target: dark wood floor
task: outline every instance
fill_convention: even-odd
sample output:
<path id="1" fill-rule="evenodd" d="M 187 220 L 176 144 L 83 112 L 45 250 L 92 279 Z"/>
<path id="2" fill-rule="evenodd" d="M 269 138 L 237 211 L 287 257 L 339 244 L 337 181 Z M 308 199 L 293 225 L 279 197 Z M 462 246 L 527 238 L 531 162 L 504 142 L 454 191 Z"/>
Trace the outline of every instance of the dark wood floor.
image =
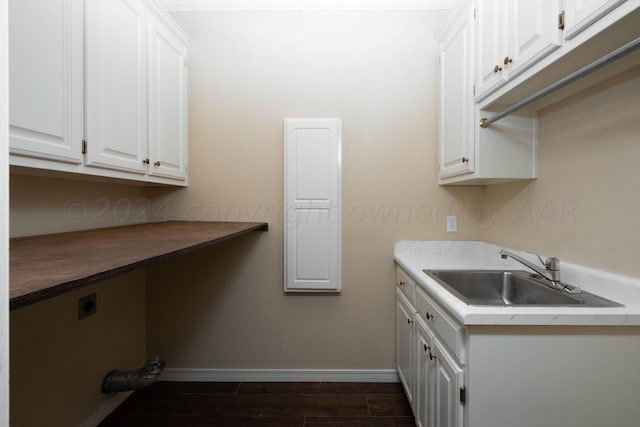
<path id="1" fill-rule="evenodd" d="M 184 382 L 159 382 L 149 387 L 136 391 L 100 425 L 104 427 L 185 426 L 281 426 L 285 427 L 340 426 L 415 426 L 414 418 L 400 383 L 206 383 Z"/>

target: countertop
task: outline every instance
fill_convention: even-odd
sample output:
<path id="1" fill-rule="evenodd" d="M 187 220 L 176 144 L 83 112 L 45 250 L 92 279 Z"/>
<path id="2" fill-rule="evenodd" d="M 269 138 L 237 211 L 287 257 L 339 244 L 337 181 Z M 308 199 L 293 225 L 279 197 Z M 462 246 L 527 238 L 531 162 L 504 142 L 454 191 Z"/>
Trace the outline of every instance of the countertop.
<path id="1" fill-rule="evenodd" d="M 268 229 L 268 223 L 244 222 L 213 222 L 169 221 L 37 236 L 10 239 L 10 305 L 12 309 L 38 302 L 92 283 L 163 260 L 255 231 Z"/>
<path id="2" fill-rule="evenodd" d="M 624 307 L 566 307 L 474 306 L 465 304 L 426 275 L 422 270 L 427 269 L 503 269 L 526 270 L 526 267 L 511 259 L 502 260 L 498 253 L 505 247 L 479 241 L 401 241 L 396 243 L 394 250 L 394 259 L 416 282 L 421 287 L 461 323 L 465 325 L 619 325 L 640 326 L 640 280 L 593 269 L 560 261 L 561 279 L 565 282 L 624 305 Z M 506 248 L 534 263 L 539 263 L 536 256 L 528 253 Z"/>

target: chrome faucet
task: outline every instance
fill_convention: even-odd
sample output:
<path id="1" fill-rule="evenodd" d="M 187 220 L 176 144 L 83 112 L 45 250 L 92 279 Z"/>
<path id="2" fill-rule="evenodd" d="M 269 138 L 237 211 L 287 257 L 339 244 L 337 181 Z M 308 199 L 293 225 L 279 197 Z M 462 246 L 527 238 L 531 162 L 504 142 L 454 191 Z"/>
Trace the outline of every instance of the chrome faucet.
<path id="1" fill-rule="evenodd" d="M 502 259 L 506 259 L 510 257 L 532 270 L 545 279 L 550 282 L 550 286 L 553 288 L 565 291 L 571 293 L 579 293 L 582 291 L 577 287 L 563 283 L 562 283 L 560 279 L 559 259 L 555 257 L 550 257 L 543 261 L 538 254 L 538 257 L 544 266 L 545 270 L 533 264 L 512 252 L 505 249 L 502 249 L 499 253 Z"/>

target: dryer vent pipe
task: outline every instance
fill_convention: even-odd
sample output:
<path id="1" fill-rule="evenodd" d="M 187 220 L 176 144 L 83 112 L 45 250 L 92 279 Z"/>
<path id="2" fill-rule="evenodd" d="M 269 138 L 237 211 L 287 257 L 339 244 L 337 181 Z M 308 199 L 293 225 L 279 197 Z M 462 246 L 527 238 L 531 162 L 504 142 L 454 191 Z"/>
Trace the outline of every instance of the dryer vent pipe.
<path id="1" fill-rule="evenodd" d="M 165 362 L 157 356 L 147 361 L 143 367 L 137 370 L 129 371 L 120 371 L 114 370 L 108 373 L 104 378 L 102 384 L 102 393 L 106 393 L 129 391 L 139 389 L 150 385 L 156 381 L 159 375 L 165 366 Z"/>

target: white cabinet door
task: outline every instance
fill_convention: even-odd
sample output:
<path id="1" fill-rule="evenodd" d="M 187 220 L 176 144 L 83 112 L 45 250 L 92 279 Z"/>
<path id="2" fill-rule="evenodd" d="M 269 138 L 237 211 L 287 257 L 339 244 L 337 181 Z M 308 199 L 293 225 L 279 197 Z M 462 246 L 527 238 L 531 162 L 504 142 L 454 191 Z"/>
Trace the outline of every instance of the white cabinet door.
<path id="1" fill-rule="evenodd" d="M 473 53 L 473 11 L 467 7 L 461 20 L 457 21 L 442 41 L 440 59 L 440 94 L 439 141 L 440 147 L 439 156 L 439 176 L 443 178 L 468 173 L 474 171 L 474 112 L 472 63 Z"/>
<path id="2" fill-rule="evenodd" d="M 416 330 L 417 346 L 415 350 L 416 354 L 416 389 L 414 398 L 416 410 L 414 411 L 415 415 L 416 425 L 420 427 L 433 427 L 434 423 L 433 380 L 435 365 L 435 357 L 433 345 L 434 336 L 427 326 L 416 317 Z"/>
<path id="3" fill-rule="evenodd" d="M 626 0 L 565 0 L 565 39 L 570 39 L 579 33 Z"/>
<path id="4" fill-rule="evenodd" d="M 341 120 L 330 119 L 285 119 L 285 284 L 284 288 L 286 292 L 316 292 L 320 291 L 337 292 L 341 290 Z"/>
<path id="5" fill-rule="evenodd" d="M 558 27 L 558 16 L 561 11 L 561 0 L 476 0 L 476 39 L 478 44 L 476 51 L 476 95 L 480 97 L 499 88 L 507 81 L 528 68 L 560 46 L 562 41 L 561 31 Z"/>
<path id="6" fill-rule="evenodd" d="M 504 23 L 504 13 L 507 6 L 503 0 L 476 0 L 475 18 L 476 22 L 476 94 L 482 94 L 494 90 L 506 82 L 506 73 L 504 69 L 503 61 L 507 38 L 507 27 Z"/>
<path id="7" fill-rule="evenodd" d="M 187 48 L 180 38 L 175 35 L 173 31 L 160 23 L 155 23 L 152 27 L 150 42 L 149 93 L 149 143 L 150 175 L 181 179 L 185 179 L 186 175 L 187 151 L 187 117 L 186 82 Z"/>
<path id="8" fill-rule="evenodd" d="M 10 127 L 10 150 L 12 154 L 78 164 L 82 162 L 81 144 L 83 137 L 83 57 L 82 26 L 83 20 L 81 0 L 11 0 L 9 5 Z"/>
<path id="9" fill-rule="evenodd" d="M 406 299 L 402 294 L 400 290 L 397 290 L 396 330 L 397 370 L 398 376 L 403 386 L 408 400 L 412 407 L 414 406 L 414 393 L 413 395 L 415 376 L 413 367 L 414 351 L 413 353 L 414 343 L 414 313 Z"/>
<path id="10" fill-rule="evenodd" d="M 558 26 L 558 16 L 561 11 L 561 0 L 519 0 L 508 2 L 508 34 L 509 46 L 505 52 L 501 64 L 508 73 L 508 77 L 512 78 L 559 47 L 562 42 L 562 31 Z"/>
<path id="11" fill-rule="evenodd" d="M 438 340 L 434 339 L 433 344 L 436 361 L 436 366 L 434 374 L 435 427 L 463 427 L 464 410 L 462 402 L 460 400 L 460 391 L 463 386 L 464 375 L 462 369 Z"/>
<path id="12" fill-rule="evenodd" d="M 138 0 L 85 0 L 86 104 L 86 127 L 85 131 L 87 143 L 86 165 L 143 174 L 147 172 L 147 83 L 147 46 L 148 14 Z"/>

